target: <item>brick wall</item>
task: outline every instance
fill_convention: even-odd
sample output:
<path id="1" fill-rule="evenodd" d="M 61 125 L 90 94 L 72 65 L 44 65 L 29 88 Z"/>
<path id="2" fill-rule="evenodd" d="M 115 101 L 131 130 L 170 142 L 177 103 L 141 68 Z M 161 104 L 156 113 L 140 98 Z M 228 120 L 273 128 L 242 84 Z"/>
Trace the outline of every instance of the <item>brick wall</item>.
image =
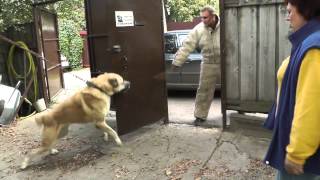
<path id="1" fill-rule="evenodd" d="M 169 31 L 176 30 L 191 29 L 199 23 L 201 22 L 201 18 L 199 17 L 195 17 L 197 18 L 194 18 L 192 22 L 167 22 L 167 30 Z"/>

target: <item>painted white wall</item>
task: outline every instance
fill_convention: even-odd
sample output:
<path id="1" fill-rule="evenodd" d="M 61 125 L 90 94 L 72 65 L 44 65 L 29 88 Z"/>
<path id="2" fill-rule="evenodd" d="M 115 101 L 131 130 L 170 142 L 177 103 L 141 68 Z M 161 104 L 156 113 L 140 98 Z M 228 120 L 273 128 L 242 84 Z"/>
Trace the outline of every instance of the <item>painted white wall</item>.
<path id="1" fill-rule="evenodd" d="M 165 8 L 164 1 L 162 0 L 162 4 L 163 16 L 163 25 L 164 31 L 163 29 L 164 33 L 167 32 L 167 24 L 165 12 Z"/>

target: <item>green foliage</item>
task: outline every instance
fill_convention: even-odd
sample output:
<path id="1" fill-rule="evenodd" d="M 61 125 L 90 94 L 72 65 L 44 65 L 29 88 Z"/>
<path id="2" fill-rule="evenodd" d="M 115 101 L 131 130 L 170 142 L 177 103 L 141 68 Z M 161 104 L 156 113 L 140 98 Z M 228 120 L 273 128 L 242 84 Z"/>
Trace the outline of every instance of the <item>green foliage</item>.
<path id="1" fill-rule="evenodd" d="M 85 13 L 84 5 L 84 1 L 82 0 L 62 0 L 64 1 L 60 1 L 55 4 L 55 8 L 57 12 L 59 20 L 68 20 L 73 21 L 75 25 L 80 28 L 84 28 L 85 26 L 85 18 L 84 11 Z"/>
<path id="2" fill-rule="evenodd" d="M 32 5 L 32 0 L 0 0 L 0 32 L 6 31 L 5 30 L 9 27 L 11 27 L 15 25 L 20 24 L 28 23 L 33 21 L 32 14 L 32 8 L 31 3 Z"/>
<path id="3" fill-rule="evenodd" d="M 81 57 L 83 44 L 82 43 L 82 39 L 79 34 L 80 30 L 83 30 L 85 27 L 84 4 L 84 0 L 65 0 L 57 2 L 53 5 L 47 5 L 45 8 L 57 13 L 58 17 L 59 30 L 59 34 L 61 53 L 66 56 L 70 63 L 72 68 L 77 68 L 81 66 Z M 0 32 L 4 32 L 6 30 L 10 27 L 14 27 L 17 29 L 19 24 L 29 23 L 33 21 L 32 6 L 33 0 L 0 0 Z"/>
<path id="4" fill-rule="evenodd" d="M 81 61 L 80 63 L 82 53 L 82 49 L 83 45 L 82 39 L 79 34 L 79 30 L 78 25 L 74 21 L 68 20 L 62 19 L 64 20 L 59 21 L 59 26 L 60 32 L 59 30 L 60 46 L 61 52 L 68 60 L 70 64 L 72 69 L 75 69 L 80 67 L 81 65 Z"/>
<path id="5" fill-rule="evenodd" d="M 166 0 L 165 2 L 167 13 L 168 15 L 167 20 L 171 21 L 180 22 L 192 21 L 193 18 L 199 16 L 200 9 L 204 6 L 206 5 L 210 5 L 214 7 L 217 12 L 219 9 L 219 1 L 217 0 L 196 0 L 198 1 L 192 0 Z"/>
<path id="6" fill-rule="evenodd" d="M 59 32 L 60 44 L 61 52 L 68 60 L 72 68 L 75 69 L 81 67 L 81 63 L 83 43 L 82 39 L 78 33 L 85 28 L 84 4 L 82 0 L 65 0 L 55 4 L 55 8 L 57 12 L 58 16 Z"/>

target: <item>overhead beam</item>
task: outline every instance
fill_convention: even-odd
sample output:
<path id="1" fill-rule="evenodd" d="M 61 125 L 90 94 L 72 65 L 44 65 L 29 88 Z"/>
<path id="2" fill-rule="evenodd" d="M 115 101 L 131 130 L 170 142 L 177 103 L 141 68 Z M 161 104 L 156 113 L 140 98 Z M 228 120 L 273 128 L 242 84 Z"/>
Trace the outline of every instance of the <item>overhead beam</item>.
<path id="1" fill-rule="evenodd" d="M 47 0 L 38 2 L 38 0 L 33 0 L 35 1 L 37 1 L 32 4 L 33 6 L 37 6 L 51 4 L 55 3 L 59 1 L 63 1 L 61 0 Z"/>

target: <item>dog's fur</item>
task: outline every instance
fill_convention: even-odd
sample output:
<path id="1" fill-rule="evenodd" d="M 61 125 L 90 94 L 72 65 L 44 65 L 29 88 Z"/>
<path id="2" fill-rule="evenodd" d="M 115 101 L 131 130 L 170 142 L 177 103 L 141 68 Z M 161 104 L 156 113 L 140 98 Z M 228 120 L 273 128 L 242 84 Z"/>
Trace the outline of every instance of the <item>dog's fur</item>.
<path id="1" fill-rule="evenodd" d="M 21 168 L 24 169 L 28 166 L 30 160 L 37 156 L 47 152 L 54 154 L 58 152 L 56 149 L 52 149 L 57 139 L 64 136 L 63 128 L 68 128 L 68 125 L 72 123 L 94 123 L 96 127 L 104 131 L 106 141 L 108 138 L 108 134 L 112 136 L 118 145 L 123 145 L 118 135 L 111 127 L 107 125 L 105 119 L 110 107 L 110 98 L 113 94 L 129 88 L 130 84 L 128 81 L 124 81 L 120 75 L 112 73 L 105 73 L 89 81 L 99 88 L 89 86 L 76 93 L 71 97 L 55 107 L 51 110 L 36 116 L 36 123 L 43 126 L 41 147 L 33 150 L 27 155 L 22 163 Z"/>

